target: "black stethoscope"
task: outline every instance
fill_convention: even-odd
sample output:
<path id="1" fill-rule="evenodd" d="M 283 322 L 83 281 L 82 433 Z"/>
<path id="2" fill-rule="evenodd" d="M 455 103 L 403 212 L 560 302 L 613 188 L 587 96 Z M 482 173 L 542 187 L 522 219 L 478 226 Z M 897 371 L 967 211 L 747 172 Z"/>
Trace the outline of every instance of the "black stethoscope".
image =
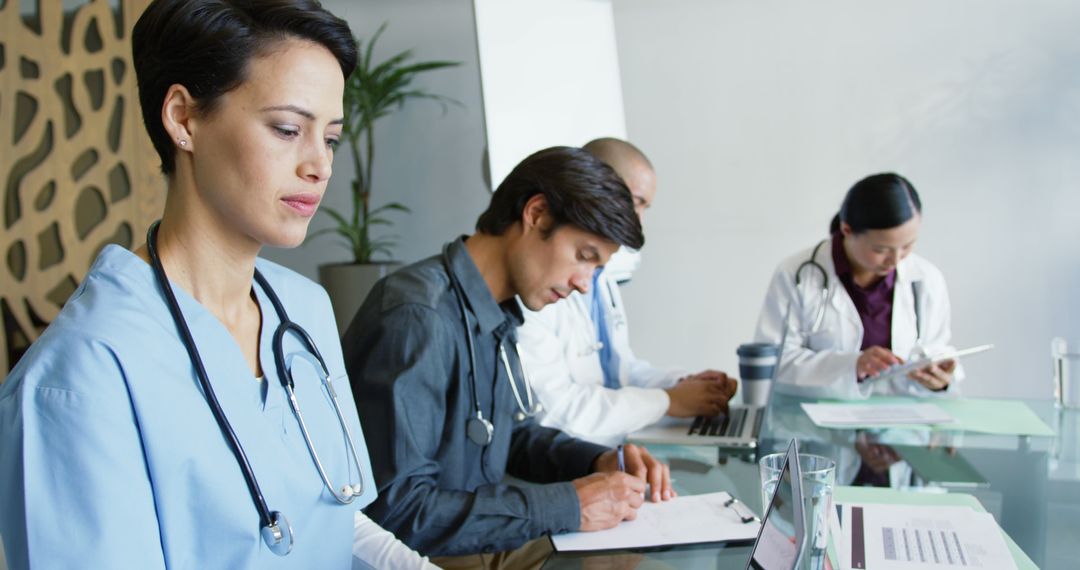
<path id="1" fill-rule="evenodd" d="M 479 446 L 487 446 L 493 441 L 494 427 L 491 421 L 484 417 L 479 400 L 475 374 L 476 369 L 475 350 L 475 343 L 470 324 L 461 285 L 454 274 L 450 260 L 449 244 L 443 248 L 442 261 L 446 270 L 460 310 L 466 335 L 466 339 L 469 361 L 469 378 L 473 399 L 475 416 L 468 419 L 466 423 L 466 436 Z M 499 354 L 507 375 L 518 409 L 514 416 L 517 421 L 522 421 L 527 417 L 532 417 L 542 411 L 542 406 L 535 399 L 531 381 L 523 366 L 521 368 L 522 376 L 525 389 L 525 399 L 523 399 L 517 385 L 505 347 L 505 342 L 499 341 Z M 520 355 L 516 343 L 511 346 L 520 365 Z"/>
<path id="2" fill-rule="evenodd" d="M 817 331 L 823 321 L 829 290 L 829 280 L 827 272 L 821 264 L 816 261 L 816 256 L 820 248 L 829 240 L 825 240 L 816 245 L 809 259 L 801 263 L 797 268 L 795 274 L 795 283 L 797 288 L 801 283 L 801 274 L 804 269 L 811 268 L 820 274 L 822 280 L 821 297 L 817 314 L 810 329 L 811 332 Z"/>
<path id="3" fill-rule="evenodd" d="M 824 240 L 815 246 L 809 259 L 801 263 L 795 271 L 795 284 L 797 288 L 801 283 L 801 274 L 804 269 L 810 268 L 820 274 L 822 281 L 819 309 L 811 327 L 808 332 L 816 332 L 820 327 L 824 319 L 830 284 L 828 274 L 824 267 L 816 261 L 816 256 L 821 247 L 830 240 Z M 912 288 L 916 327 L 916 345 L 921 337 L 921 282 L 912 280 Z"/>
<path id="4" fill-rule="evenodd" d="M 339 503 L 348 504 L 363 493 L 364 483 L 359 459 L 353 440 L 329 378 L 329 369 L 309 334 L 298 324 L 290 320 L 282 304 L 269 284 L 256 268 L 253 276 L 273 305 L 280 322 L 273 336 L 273 352 L 278 375 L 300 427 L 307 446 L 324 484 Z M 303 343 L 310 354 L 300 353 L 289 355 L 306 359 L 318 372 L 329 395 L 343 431 L 359 477 L 359 483 L 344 485 L 339 492 L 331 483 L 314 447 L 298 405 L 294 390 L 294 382 L 287 366 L 283 348 L 283 338 L 290 331 Z M 147 248 L 154 273 L 192 363 L 208 403 L 240 467 L 260 517 L 262 540 L 273 553 L 282 556 L 290 553 L 294 540 L 293 530 L 286 517 L 278 511 L 270 511 L 243 448 L 220 406 L 191 333 L 168 280 L 156 248 L 156 238 L 160 220 L 151 225 L 147 233 Z"/>

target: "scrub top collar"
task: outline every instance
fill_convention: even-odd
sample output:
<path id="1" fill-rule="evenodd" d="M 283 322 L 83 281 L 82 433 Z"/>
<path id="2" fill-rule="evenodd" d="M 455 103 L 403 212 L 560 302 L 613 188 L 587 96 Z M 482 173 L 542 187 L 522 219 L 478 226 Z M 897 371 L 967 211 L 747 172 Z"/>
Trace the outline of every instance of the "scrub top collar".
<path id="1" fill-rule="evenodd" d="M 489 335 L 498 329 L 500 338 L 513 331 L 524 322 L 523 313 L 514 298 L 500 304 L 496 302 L 486 282 L 465 247 L 467 236 L 463 236 L 449 244 L 448 255 L 452 272 L 463 290 L 467 306 L 475 317 L 480 335 Z"/>

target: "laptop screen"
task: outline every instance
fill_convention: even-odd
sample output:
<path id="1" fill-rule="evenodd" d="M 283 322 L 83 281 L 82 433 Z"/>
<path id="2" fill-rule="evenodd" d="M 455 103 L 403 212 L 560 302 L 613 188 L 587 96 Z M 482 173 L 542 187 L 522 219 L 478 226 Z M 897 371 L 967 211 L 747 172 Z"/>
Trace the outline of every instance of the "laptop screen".
<path id="1" fill-rule="evenodd" d="M 783 466 L 750 558 L 747 567 L 759 570 L 791 570 L 795 568 L 801 546 L 803 529 L 802 518 L 802 506 L 797 498 L 801 496 L 798 475 L 793 473 L 792 464 L 797 461 L 797 453 L 791 453 L 795 445 L 793 441 Z"/>

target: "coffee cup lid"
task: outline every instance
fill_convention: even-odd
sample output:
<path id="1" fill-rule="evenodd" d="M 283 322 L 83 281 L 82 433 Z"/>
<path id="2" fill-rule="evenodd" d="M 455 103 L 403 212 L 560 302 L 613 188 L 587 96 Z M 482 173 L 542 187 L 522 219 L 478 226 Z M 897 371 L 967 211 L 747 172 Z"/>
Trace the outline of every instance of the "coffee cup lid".
<path id="1" fill-rule="evenodd" d="M 779 351 L 778 345 L 767 343 L 747 343 L 739 346 L 737 350 L 737 355 L 741 357 L 755 357 L 776 356 Z"/>

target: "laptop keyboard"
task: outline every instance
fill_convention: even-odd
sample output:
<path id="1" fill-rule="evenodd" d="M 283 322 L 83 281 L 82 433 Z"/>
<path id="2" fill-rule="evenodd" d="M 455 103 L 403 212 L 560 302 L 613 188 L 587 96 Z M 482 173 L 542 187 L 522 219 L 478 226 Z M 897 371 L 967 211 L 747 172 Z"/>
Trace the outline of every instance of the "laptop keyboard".
<path id="1" fill-rule="evenodd" d="M 741 435 L 747 420 L 748 408 L 736 408 L 729 411 L 729 413 L 713 417 L 703 416 L 696 417 L 689 430 L 688 435 L 734 437 Z"/>

